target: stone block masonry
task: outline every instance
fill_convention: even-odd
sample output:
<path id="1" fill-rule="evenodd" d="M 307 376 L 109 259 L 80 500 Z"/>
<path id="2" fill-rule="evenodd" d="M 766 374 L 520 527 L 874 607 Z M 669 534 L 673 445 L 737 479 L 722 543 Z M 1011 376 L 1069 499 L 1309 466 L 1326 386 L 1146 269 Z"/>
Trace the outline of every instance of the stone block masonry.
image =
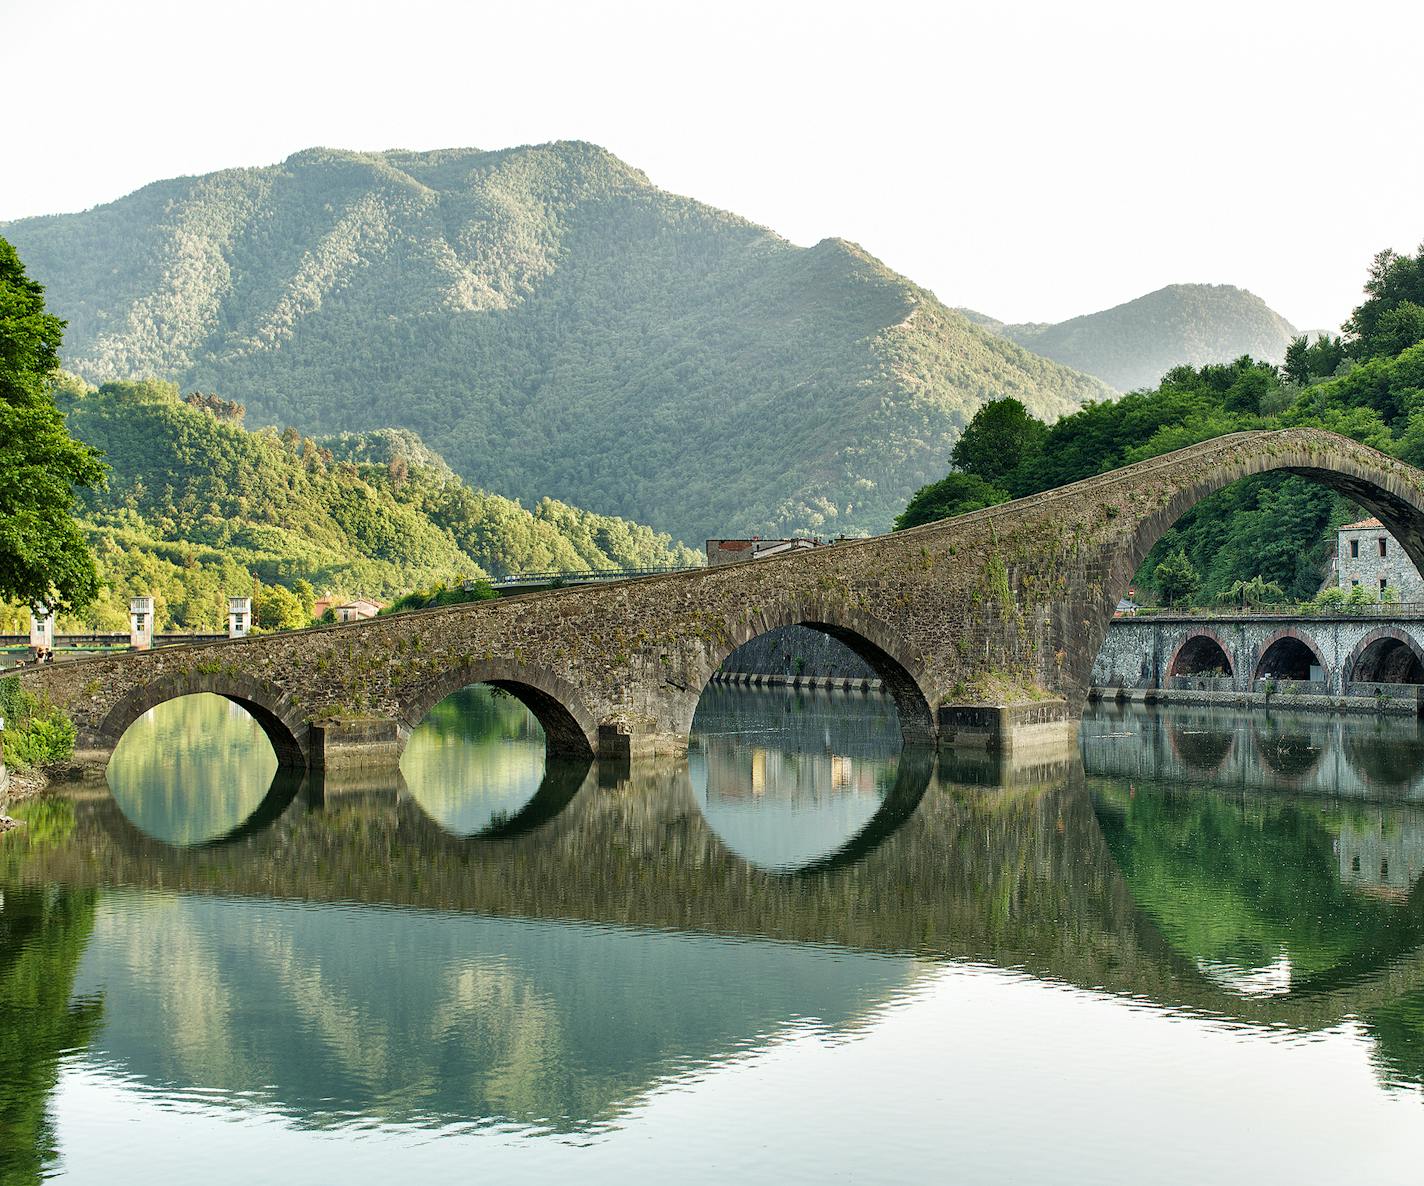
<path id="1" fill-rule="evenodd" d="M 77 722 L 81 760 L 101 767 L 128 726 L 154 704 L 194 691 L 214 692 L 245 705 L 265 728 L 284 764 L 390 763 L 424 713 L 444 696 L 472 682 L 489 682 L 525 700 L 543 724 L 553 753 L 586 756 L 603 751 L 633 756 L 681 751 L 702 689 L 735 648 L 776 627 L 803 625 L 844 642 L 872 669 L 895 700 L 906 740 L 930 743 L 963 709 L 1000 708 L 982 740 L 993 747 L 1012 744 L 1014 730 L 1070 723 L 1080 712 L 1115 607 L 1153 543 L 1193 504 L 1240 478 L 1275 470 L 1303 474 L 1350 497 L 1376 515 L 1415 562 L 1424 561 L 1424 474 L 1399 461 L 1323 430 L 1305 428 L 1227 436 L 1039 495 L 892 535 L 846 542 L 749 563 L 539 593 L 317 629 L 82 660 L 27 671 L 19 678 L 66 708 Z"/>

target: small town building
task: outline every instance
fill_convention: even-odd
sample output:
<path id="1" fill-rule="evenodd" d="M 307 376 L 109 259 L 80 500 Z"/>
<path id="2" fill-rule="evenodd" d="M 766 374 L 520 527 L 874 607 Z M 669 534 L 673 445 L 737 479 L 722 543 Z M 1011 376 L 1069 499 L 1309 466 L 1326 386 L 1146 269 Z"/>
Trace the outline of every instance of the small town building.
<path id="1" fill-rule="evenodd" d="M 130 647 L 135 650 L 148 650 L 152 644 L 154 628 L 154 598 L 150 596 L 131 597 L 130 606 Z"/>
<path id="2" fill-rule="evenodd" d="M 331 607 L 338 622 L 343 623 L 373 618 L 385 607 L 382 603 L 363 598 L 356 598 L 349 602 Z"/>
<path id="3" fill-rule="evenodd" d="M 228 597 L 228 638 L 242 638 L 248 634 L 251 623 L 251 597 Z"/>
<path id="4" fill-rule="evenodd" d="M 39 613 L 31 609 L 29 645 L 33 655 L 37 656 L 43 653 L 52 653 L 54 646 L 54 613 L 41 605 Z"/>
<path id="5" fill-rule="evenodd" d="M 1347 592 L 1353 587 L 1360 586 L 1377 599 L 1391 591 L 1401 602 L 1424 602 L 1424 580 L 1403 549 L 1377 518 L 1368 518 L 1339 528 L 1335 563 L 1336 585 Z"/>
<path id="6" fill-rule="evenodd" d="M 810 549 L 820 546 L 822 541 L 804 538 L 790 539 L 763 539 L 755 536 L 747 539 L 710 539 L 706 541 L 706 553 L 709 566 L 728 564 L 786 554 L 797 550 Z"/>

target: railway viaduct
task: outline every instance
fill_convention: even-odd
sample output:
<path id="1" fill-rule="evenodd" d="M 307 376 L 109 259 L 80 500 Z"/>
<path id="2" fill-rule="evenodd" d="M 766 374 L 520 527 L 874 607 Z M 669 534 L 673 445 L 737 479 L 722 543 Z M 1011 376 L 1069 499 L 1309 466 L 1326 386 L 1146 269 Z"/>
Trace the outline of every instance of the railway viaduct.
<path id="1" fill-rule="evenodd" d="M 734 649 L 771 628 L 802 623 L 839 639 L 870 663 L 894 697 L 906 741 L 1015 747 L 1071 741 L 1116 604 L 1153 544 L 1172 523 L 1203 498 L 1246 476 L 1277 470 L 1303 475 L 1345 494 L 1380 519 L 1418 567 L 1424 568 L 1424 473 L 1356 442 L 1316 428 L 1232 434 L 1054 490 L 911 530 L 743 564 L 534 594 L 304 631 L 75 661 L 27 671 L 19 678 L 65 708 L 77 722 L 79 763 L 102 768 L 127 726 L 159 702 L 193 692 L 215 692 L 244 705 L 260 722 L 287 767 L 382 765 L 397 761 L 409 733 L 431 706 L 461 686 L 486 681 L 521 698 L 539 718 L 555 755 L 616 757 L 681 751 L 703 686 Z"/>

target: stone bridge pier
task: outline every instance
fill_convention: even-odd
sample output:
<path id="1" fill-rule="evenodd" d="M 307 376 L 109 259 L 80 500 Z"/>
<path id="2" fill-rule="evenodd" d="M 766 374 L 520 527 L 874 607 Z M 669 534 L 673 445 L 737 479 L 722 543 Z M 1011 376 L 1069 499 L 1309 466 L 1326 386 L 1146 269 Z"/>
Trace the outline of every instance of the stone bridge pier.
<path id="1" fill-rule="evenodd" d="M 488 682 L 521 698 L 542 722 L 554 754 L 619 757 L 682 751 L 702 689 L 733 649 L 773 627 L 803 624 L 841 640 L 870 664 L 894 697 L 906 740 L 1010 749 L 1072 745 L 1094 665 L 1118 602 L 1148 551 L 1166 529 L 1197 502 L 1242 477 L 1276 470 L 1305 475 L 1347 495 L 1381 519 L 1416 564 L 1424 566 L 1424 473 L 1345 438 L 1315 428 L 1230 435 L 1049 492 L 907 531 L 752 562 L 597 586 L 584 586 L 316 629 L 75 661 L 27 671 L 21 680 L 65 707 L 77 721 L 81 760 L 101 767 L 129 725 L 158 702 L 191 692 L 215 692 L 245 705 L 263 726 L 285 765 L 319 767 L 395 763 L 413 726 L 443 697 L 469 683 Z"/>

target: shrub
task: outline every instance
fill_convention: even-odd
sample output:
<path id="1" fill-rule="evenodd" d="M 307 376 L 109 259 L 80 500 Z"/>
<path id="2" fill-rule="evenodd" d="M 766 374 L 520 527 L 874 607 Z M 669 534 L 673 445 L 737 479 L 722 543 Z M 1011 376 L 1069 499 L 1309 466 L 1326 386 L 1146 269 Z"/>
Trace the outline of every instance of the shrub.
<path id="1" fill-rule="evenodd" d="M 61 709 L 27 692 L 14 677 L 0 680 L 0 716 L 4 716 L 3 744 L 5 763 L 18 768 L 48 765 L 65 760 L 73 754 L 77 731 L 73 723 Z"/>

